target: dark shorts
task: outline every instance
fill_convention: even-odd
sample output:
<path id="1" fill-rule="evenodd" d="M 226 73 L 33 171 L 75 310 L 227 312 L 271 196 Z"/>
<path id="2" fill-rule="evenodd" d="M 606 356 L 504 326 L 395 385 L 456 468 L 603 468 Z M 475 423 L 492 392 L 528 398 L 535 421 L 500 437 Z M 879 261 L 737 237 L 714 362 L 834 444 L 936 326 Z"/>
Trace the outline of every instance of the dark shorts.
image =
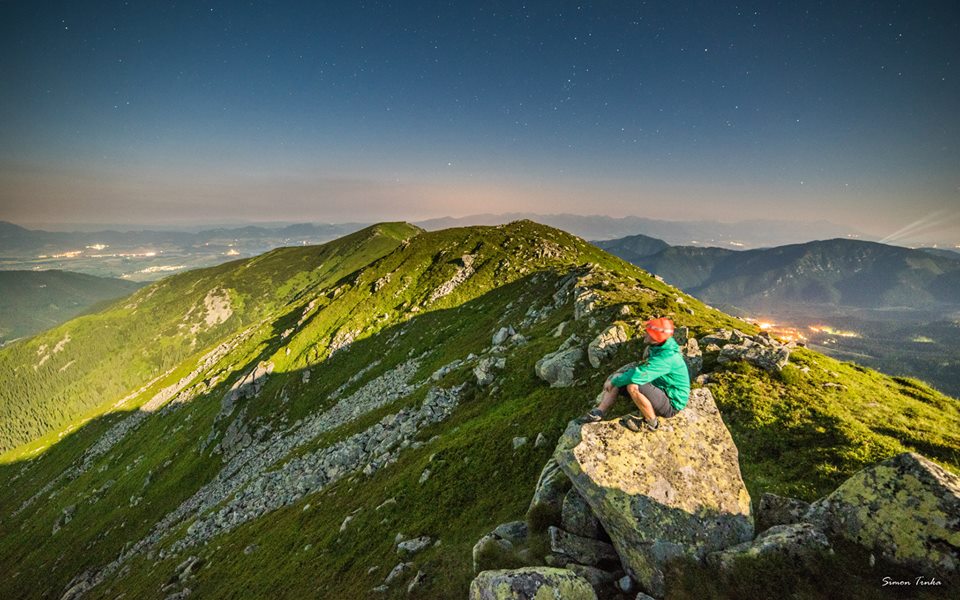
<path id="1" fill-rule="evenodd" d="M 649 383 L 639 386 L 639 390 L 650 402 L 654 409 L 655 415 L 667 418 L 675 416 L 678 412 L 672 405 L 669 398 L 664 391 Z M 618 388 L 619 395 L 628 398 L 630 397 L 626 385 Z"/>

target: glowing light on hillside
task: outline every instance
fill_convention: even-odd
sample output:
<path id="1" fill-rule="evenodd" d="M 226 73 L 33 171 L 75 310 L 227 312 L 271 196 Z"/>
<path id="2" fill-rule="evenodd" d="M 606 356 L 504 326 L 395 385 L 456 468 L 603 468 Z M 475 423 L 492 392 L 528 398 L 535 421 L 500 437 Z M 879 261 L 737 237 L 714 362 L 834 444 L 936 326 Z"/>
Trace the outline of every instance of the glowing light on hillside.
<path id="1" fill-rule="evenodd" d="M 775 323 L 765 322 L 758 322 L 757 325 L 761 330 L 768 330 L 775 326 Z"/>
<path id="2" fill-rule="evenodd" d="M 224 254 L 227 256 L 237 256 L 240 254 L 236 249 L 232 248 Z"/>
<path id="3" fill-rule="evenodd" d="M 729 245 L 736 247 L 743 247 L 746 245 L 744 244 L 739 242 L 731 241 L 730 240 Z"/>
<path id="4" fill-rule="evenodd" d="M 78 256 L 82 254 L 83 250 L 73 250 L 62 253 L 52 255 L 52 258 L 73 258 Z"/>
<path id="5" fill-rule="evenodd" d="M 824 333 L 835 336 L 853 338 L 859 338 L 860 336 L 858 333 L 851 331 L 838 330 L 826 325 L 808 326 L 808 328 L 815 333 Z"/>
<path id="6" fill-rule="evenodd" d="M 168 272 L 183 269 L 187 266 L 183 265 L 166 265 L 164 266 L 154 266 L 143 269 L 137 272 L 140 273 L 149 274 L 161 272 Z"/>
<path id="7" fill-rule="evenodd" d="M 103 250 L 109 247 L 109 245 L 99 243 L 95 244 L 86 246 L 87 249 L 91 249 L 99 251 Z"/>

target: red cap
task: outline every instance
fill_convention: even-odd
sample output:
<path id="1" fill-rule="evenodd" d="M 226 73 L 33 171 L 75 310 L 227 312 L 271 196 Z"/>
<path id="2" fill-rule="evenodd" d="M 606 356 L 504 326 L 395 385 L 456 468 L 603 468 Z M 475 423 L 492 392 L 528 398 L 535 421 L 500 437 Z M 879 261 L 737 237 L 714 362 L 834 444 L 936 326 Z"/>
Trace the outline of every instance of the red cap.
<path id="1" fill-rule="evenodd" d="M 668 340 L 674 334 L 674 323 L 668 318 L 663 317 L 648 321 L 645 325 L 645 331 L 655 343 L 660 344 Z"/>

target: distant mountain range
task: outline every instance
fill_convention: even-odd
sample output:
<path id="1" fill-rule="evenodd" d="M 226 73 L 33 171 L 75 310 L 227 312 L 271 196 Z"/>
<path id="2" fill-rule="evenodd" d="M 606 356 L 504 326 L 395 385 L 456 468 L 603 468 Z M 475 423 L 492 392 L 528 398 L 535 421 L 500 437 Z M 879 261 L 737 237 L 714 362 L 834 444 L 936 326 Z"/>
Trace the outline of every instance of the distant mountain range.
<path id="1" fill-rule="evenodd" d="M 484 214 L 455 218 L 449 217 L 416 222 L 418 226 L 428 230 L 477 225 L 497 225 L 520 219 L 527 219 L 564 230 L 588 240 L 610 240 L 638 234 L 653 236 L 672 245 L 686 245 L 728 247 L 736 249 L 759 248 L 833 237 L 864 238 L 864 234 L 849 227 L 835 224 L 826 221 L 804 222 L 780 220 L 752 220 L 729 223 L 713 221 L 670 221 L 631 216 L 618 218 L 600 215 L 590 215 L 509 213 L 505 214 Z"/>
<path id="2" fill-rule="evenodd" d="M 722 248 L 679 246 L 662 247 L 663 241 L 646 236 L 637 235 L 615 240 L 594 242 L 600 247 L 663 278 L 704 301 L 720 305 L 731 305 L 761 311 L 782 309 L 786 305 L 827 305 L 877 309 L 886 308 L 926 309 L 941 305 L 960 305 L 960 255 L 951 258 L 949 251 L 931 252 L 856 240 L 836 239 L 787 245 L 766 249 L 735 251 Z"/>
<path id="3" fill-rule="evenodd" d="M 60 324 L 104 302 L 123 297 L 139 289 L 141 284 L 122 280 L 56 270 L 42 271 L 0 271 L 0 345 L 14 339 L 31 335 Z"/>

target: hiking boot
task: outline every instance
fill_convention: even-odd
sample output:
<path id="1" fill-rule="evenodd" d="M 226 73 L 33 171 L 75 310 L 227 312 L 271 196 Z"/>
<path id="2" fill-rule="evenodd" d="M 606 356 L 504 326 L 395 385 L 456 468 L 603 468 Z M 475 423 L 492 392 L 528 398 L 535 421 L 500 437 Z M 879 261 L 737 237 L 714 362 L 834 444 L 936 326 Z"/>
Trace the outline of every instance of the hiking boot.
<path id="1" fill-rule="evenodd" d="M 584 423 L 590 423 L 602 421 L 604 414 L 600 409 L 596 408 L 591 410 L 585 415 L 579 418 L 577 422 Z"/>
<path id="2" fill-rule="evenodd" d="M 659 427 L 659 420 L 655 419 L 653 423 L 648 422 L 642 416 L 632 415 L 627 415 L 620 419 L 620 424 L 632 432 L 649 431 L 651 432 L 656 431 Z"/>

